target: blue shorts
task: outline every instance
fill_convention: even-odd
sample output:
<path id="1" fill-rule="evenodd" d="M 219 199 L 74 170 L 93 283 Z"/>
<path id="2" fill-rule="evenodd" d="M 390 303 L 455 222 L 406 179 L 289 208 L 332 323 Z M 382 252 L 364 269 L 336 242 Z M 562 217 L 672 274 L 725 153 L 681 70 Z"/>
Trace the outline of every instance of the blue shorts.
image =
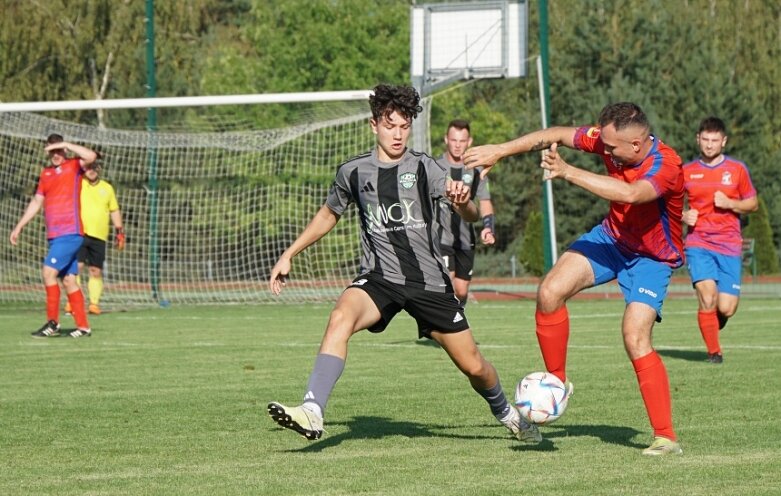
<path id="1" fill-rule="evenodd" d="M 740 256 L 726 255 L 702 248 L 686 248 L 685 252 L 688 270 L 693 284 L 706 280 L 712 280 L 716 281 L 719 293 L 724 293 L 736 296 L 740 296 L 741 284 L 742 261 Z"/>
<path id="2" fill-rule="evenodd" d="M 643 303 L 653 308 L 657 315 L 656 321 L 661 322 L 661 315 L 662 305 L 665 298 L 673 269 L 667 264 L 639 255 L 628 255 L 621 252 L 612 238 L 606 234 L 600 224 L 574 242 L 568 249 L 583 254 L 588 260 L 594 273 L 595 281 L 595 286 L 617 279 L 627 304 L 634 302 Z"/>
<path id="3" fill-rule="evenodd" d="M 70 274 L 74 275 L 78 274 L 78 254 L 83 242 L 83 236 L 76 234 L 57 237 L 49 240 L 49 250 L 43 262 L 44 265 L 56 269 L 60 278 Z"/>

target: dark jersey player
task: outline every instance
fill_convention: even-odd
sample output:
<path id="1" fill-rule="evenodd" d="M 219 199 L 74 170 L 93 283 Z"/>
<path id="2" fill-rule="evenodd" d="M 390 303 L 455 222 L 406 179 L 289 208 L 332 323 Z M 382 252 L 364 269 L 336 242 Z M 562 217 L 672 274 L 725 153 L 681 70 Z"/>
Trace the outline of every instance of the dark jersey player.
<path id="1" fill-rule="evenodd" d="M 584 289 L 617 279 L 626 303 L 622 324 L 623 343 L 636 374 L 640 390 L 654 434 L 654 442 L 642 453 L 646 455 L 662 455 L 683 453 L 673 428 L 668 376 L 662 360 L 652 346 L 652 330 L 655 322 L 661 320 L 662 305 L 673 269 L 683 264 L 682 230 L 683 180 L 681 159 L 674 151 L 651 134 L 647 117 L 636 104 L 624 102 L 606 106 L 600 114 L 598 126 L 570 127 L 554 127 L 530 133 L 507 143 L 474 148 L 466 152 L 464 162 L 469 167 L 484 166 L 486 173 L 498 160 L 511 155 L 537 150 L 544 151 L 541 165 L 548 179 L 561 178 L 610 202 L 610 210 L 603 221 L 572 244 L 541 282 L 537 293 L 536 332 L 546 369 L 564 381 L 568 338 L 570 330 L 566 301 Z M 565 162 L 559 154 L 559 145 L 598 155 L 603 159 L 608 174 L 600 175 L 577 168 Z"/>
<path id="2" fill-rule="evenodd" d="M 494 212 L 488 185 L 488 179 L 480 177 L 481 169 L 465 169 L 463 162 L 463 154 L 472 142 L 470 125 L 468 121 L 457 119 L 449 123 L 444 139 L 446 150 L 438 162 L 450 169 L 449 175 L 455 180 L 460 180 L 470 187 L 472 199 L 477 199 L 483 228 L 480 232 L 480 241 L 486 245 L 493 245 L 496 240 Z M 440 248 L 453 282 L 455 294 L 465 306 L 468 301 L 469 288 L 472 277 L 475 257 L 476 234 L 474 226 L 455 213 L 448 202 L 441 202 L 438 210 L 440 229 L 439 227 Z"/>
<path id="3" fill-rule="evenodd" d="M 418 93 L 413 87 L 378 85 L 370 98 L 372 130 L 378 138 L 374 151 L 348 161 L 339 168 L 325 203 L 300 235 L 281 256 L 272 270 L 269 283 L 272 292 L 279 295 L 290 271 L 292 258 L 328 233 L 351 203 L 358 207 L 361 226 L 362 259 L 360 273 L 342 294 L 331 313 L 301 405 L 289 407 L 273 401 L 268 406 L 268 413 L 279 425 L 297 432 L 311 440 L 319 439 L 323 430 L 323 417 L 328 399 L 344 368 L 349 340 L 353 334 L 365 329 L 375 333 L 382 332 L 398 312 L 404 310 L 416 320 L 419 332 L 440 344 L 455 364 L 468 378 L 472 386 L 486 401 L 495 417 L 523 442 L 540 442 L 538 429 L 523 423 L 515 407 L 507 402 L 495 368 L 482 355 L 476 345 L 461 303 L 455 297 L 450 279 L 439 252 L 435 211 L 441 198 L 449 198 L 455 210 L 469 220 L 477 220 L 477 208 L 469 199 L 469 190 L 462 182 L 450 180 L 445 169 L 429 156 L 406 148 L 413 120 L 420 110 Z"/>

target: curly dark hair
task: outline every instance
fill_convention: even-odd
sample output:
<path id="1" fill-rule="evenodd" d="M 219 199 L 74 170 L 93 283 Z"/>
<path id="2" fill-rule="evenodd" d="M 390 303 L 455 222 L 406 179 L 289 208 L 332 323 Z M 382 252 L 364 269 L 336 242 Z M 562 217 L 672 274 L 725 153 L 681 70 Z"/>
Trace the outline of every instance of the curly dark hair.
<path id="1" fill-rule="evenodd" d="M 650 125 L 646 115 L 638 105 L 630 102 L 620 102 L 607 105 L 602 110 L 599 117 L 599 124 L 601 128 L 613 123 L 616 130 L 621 130 L 631 126 L 637 126 L 642 128 L 648 132 L 650 129 Z"/>
<path id="2" fill-rule="evenodd" d="M 375 120 L 379 121 L 382 117 L 386 117 L 396 111 L 407 119 L 411 120 L 417 117 L 418 113 L 424 109 L 419 105 L 420 97 L 416 89 L 412 86 L 379 84 L 373 89 L 373 93 L 369 98 L 372 115 Z"/>

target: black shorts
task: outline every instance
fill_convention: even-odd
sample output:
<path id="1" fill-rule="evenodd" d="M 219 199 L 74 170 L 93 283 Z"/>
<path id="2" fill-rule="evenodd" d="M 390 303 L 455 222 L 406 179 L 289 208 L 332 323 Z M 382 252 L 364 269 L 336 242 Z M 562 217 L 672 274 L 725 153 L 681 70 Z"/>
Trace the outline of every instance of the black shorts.
<path id="1" fill-rule="evenodd" d="M 362 289 L 369 295 L 381 313 L 380 320 L 367 329 L 372 332 L 377 333 L 384 331 L 396 314 L 403 310 L 415 319 L 418 325 L 419 336 L 430 337 L 430 331 L 437 331 L 447 333 L 455 333 L 469 329 L 469 325 L 465 315 L 463 306 L 453 293 L 438 292 L 392 283 L 384 279 L 379 274 L 369 273 L 357 277 L 349 287 Z"/>
<path id="2" fill-rule="evenodd" d="M 78 254 L 78 262 L 86 264 L 87 266 L 96 267 L 102 270 L 105 262 L 106 254 L 107 242 L 100 239 L 85 235 L 83 244 Z"/>
<path id="3" fill-rule="evenodd" d="M 461 250 L 455 250 L 454 248 L 447 246 L 441 246 L 440 250 L 444 260 L 450 272 L 455 272 L 455 277 L 461 279 L 471 281 L 474 264 L 475 252 L 472 250 L 467 251 Z"/>

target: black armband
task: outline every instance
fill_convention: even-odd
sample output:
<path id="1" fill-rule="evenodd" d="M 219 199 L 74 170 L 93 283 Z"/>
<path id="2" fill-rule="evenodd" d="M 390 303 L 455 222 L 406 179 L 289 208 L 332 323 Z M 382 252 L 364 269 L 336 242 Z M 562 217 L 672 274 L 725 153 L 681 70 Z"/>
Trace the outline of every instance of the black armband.
<path id="1" fill-rule="evenodd" d="M 494 233 L 495 235 L 495 218 L 494 214 L 489 214 L 482 217 L 483 227 L 489 229 L 493 235 Z"/>

